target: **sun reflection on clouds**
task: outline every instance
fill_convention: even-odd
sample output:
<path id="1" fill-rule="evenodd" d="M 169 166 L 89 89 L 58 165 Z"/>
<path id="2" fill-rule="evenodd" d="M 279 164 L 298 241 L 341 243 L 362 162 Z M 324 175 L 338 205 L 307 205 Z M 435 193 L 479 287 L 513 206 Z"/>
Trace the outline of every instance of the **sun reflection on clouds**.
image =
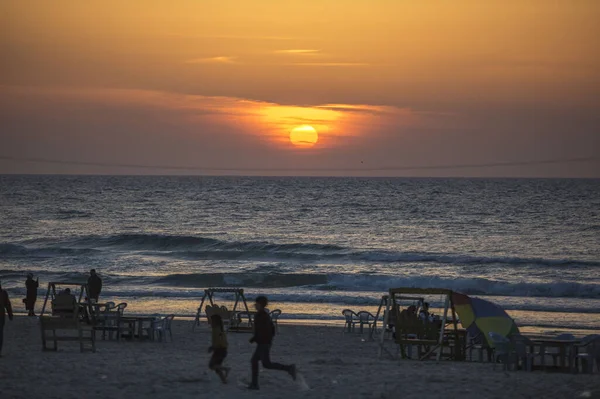
<path id="1" fill-rule="evenodd" d="M 66 88 L 4 87 L 5 91 L 14 96 L 31 96 L 56 102 L 65 102 L 70 101 L 77 104 L 95 104 L 123 108 L 167 111 L 153 114 L 167 119 L 173 123 L 203 130 L 210 126 L 228 126 L 230 131 L 253 136 L 258 140 L 268 145 L 284 149 L 299 149 L 290 143 L 289 135 L 293 129 L 303 125 L 311 126 L 319 133 L 319 141 L 310 149 L 315 150 L 347 145 L 357 138 L 365 138 L 374 133 L 379 126 L 390 125 L 400 127 L 417 123 L 419 115 L 411 110 L 387 106 L 351 104 L 287 105 L 233 97 L 196 95 L 147 90 L 93 88 Z"/>

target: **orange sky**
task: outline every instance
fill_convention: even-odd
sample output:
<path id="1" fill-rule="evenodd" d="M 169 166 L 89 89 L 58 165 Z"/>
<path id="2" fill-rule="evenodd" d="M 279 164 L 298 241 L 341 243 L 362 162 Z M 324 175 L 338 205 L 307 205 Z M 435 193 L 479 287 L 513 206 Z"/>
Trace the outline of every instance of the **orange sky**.
<path id="1" fill-rule="evenodd" d="M 600 156 L 600 26 L 600 2 L 593 0 L 509 0 L 505 1 L 447 0 L 426 1 L 408 0 L 313 0 L 137 1 L 5 0 L 0 4 L 1 100 L 0 156 L 103 163 L 192 166 L 233 169 L 241 174 L 252 169 L 298 169 L 349 169 L 352 175 L 361 167 L 482 163 Z M 457 176 L 567 176 L 600 177 L 600 162 L 475 169 L 369 172 L 363 174 Z M 22 163 L 0 159 L 0 173 L 149 173 L 134 168 Z M 319 132 L 319 142 L 311 148 L 294 147 L 289 141 L 290 129 L 307 123 Z"/>

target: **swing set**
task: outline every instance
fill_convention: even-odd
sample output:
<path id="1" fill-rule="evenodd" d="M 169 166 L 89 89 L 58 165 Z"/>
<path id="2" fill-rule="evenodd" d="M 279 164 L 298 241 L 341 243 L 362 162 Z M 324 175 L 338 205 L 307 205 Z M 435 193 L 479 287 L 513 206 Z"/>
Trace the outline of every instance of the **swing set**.
<path id="1" fill-rule="evenodd" d="M 371 339 L 377 333 L 376 324 L 383 310 L 383 328 L 379 336 L 379 344 L 378 355 L 380 359 L 385 351 L 392 357 L 397 357 L 385 346 L 386 328 L 393 327 L 388 332 L 393 334 L 394 341 L 398 346 L 403 358 L 410 357 L 413 345 L 417 347 L 420 360 L 428 359 L 434 356 L 438 362 L 442 357 L 444 348 L 451 347 L 451 353 L 449 357 L 455 360 L 462 360 L 463 356 L 464 337 L 459 333 L 458 322 L 452 297 L 452 291 L 447 289 L 401 288 L 391 288 L 388 295 L 382 297 L 375 321 L 370 332 Z M 443 316 L 432 321 L 417 318 L 418 310 L 424 306 L 424 296 L 440 295 L 443 305 Z M 405 309 L 401 311 L 401 301 L 412 301 L 416 309 L 415 314 L 410 314 Z M 450 328 L 446 328 L 447 324 L 451 324 Z M 409 356 L 406 355 L 408 348 Z"/>
<path id="2" fill-rule="evenodd" d="M 39 317 L 43 350 L 58 351 L 58 341 L 78 341 L 80 345 L 80 351 L 84 352 L 87 342 L 91 347 L 91 351 L 95 353 L 95 332 L 93 325 L 95 321 L 91 305 L 87 300 L 89 290 L 87 284 L 72 282 L 49 282 L 41 313 Z M 47 341 L 53 341 L 53 347 L 47 348 Z M 78 297 L 70 293 L 71 289 L 79 293 Z M 50 303 L 50 312 L 47 312 L 48 303 Z M 58 330 L 62 334 L 57 334 Z"/>
<path id="3" fill-rule="evenodd" d="M 195 320 L 193 324 L 193 332 L 199 324 L 203 314 L 201 313 L 205 310 L 204 315 L 208 319 L 212 314 L 220 314 L 229 331 L 251 331 L 252 321 L 251 313 L 244 295 L 244 289 L 238 288 L 208 288 L 205 289 L 195 316 Z M 234 303 L 233 307 L 230 311 L 224 306 L 219 307 L 215 302 L 215 294 L 234 294 Z M 243 315 L 248 318 L 248 328 L 241 327 Z M 203 308 L 205 301 L 207 304 L 206 309 Z M 243 309 L 238 311 L 238 306 Z"/>

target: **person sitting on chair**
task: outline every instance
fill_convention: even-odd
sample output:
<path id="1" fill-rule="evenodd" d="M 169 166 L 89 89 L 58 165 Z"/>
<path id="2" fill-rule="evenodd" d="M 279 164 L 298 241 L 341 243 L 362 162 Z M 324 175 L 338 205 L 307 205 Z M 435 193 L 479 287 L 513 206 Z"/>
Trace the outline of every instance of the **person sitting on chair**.
<path id="1" fill-rule="evenodd" d="M 430 313 L 429 312 L 429 304 L 426 302 L 424 302 L 422 307 L 420 311 L 419 312 L 419 319 L 423 321 L 424 322 L 428 322 Z"/>
<path id="2" fill-rule="evenodd" d="M 77 301 L 74 295 L 71 294 L 70 288 L 66 288 L 66 289 L 60 292 L 52 302 L 53 308 L 53 313 L 63 314 L 74 313 L 77 305 Z"/>

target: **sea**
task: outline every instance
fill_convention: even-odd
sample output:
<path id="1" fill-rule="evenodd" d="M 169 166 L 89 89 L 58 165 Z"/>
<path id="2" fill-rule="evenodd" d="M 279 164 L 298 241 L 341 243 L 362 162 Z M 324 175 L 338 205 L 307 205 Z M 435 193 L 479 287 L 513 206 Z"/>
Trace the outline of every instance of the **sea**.
<path id="1" fill-rule="evenodd" d="M 24 311 L 25 277 L 29 271 L 40 279 L 38 312 L 50 281 L 84 281 L 93 267 L 103 279 L 102 299 L 128 303 L 127 311 L 142 314 L 174 314 L 184 318 L 195 314 L 205 287 L 243 287 L 249 303 L 260 293 L 269 296 L 271 309 L 282 309 L 282 319 L 343 324 L 342 309 L 377 311 L 381 298 L 392 287 L 446 288 L 493 301 L 505 309 L 521 327 L 548 333 L 565 330 L 600 331 L 600 179 L 374 178 L 150 176 L 1 175 L 0 180 L 0 281 L 11 297 L 16 311 Z M 441 306 L 442 297 L 427 298 L 433 308 Z M 223 294 L 215 299 L 229 304 L 233 297 Z"/>

